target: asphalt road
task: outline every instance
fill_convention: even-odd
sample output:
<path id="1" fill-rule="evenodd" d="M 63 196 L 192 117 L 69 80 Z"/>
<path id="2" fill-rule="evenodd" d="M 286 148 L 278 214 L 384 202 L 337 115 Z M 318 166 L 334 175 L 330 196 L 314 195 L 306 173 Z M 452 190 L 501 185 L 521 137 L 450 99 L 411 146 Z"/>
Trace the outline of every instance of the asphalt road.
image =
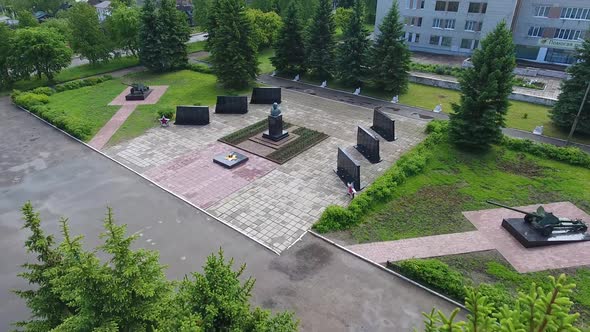
<path id="1" fill-rule="evenodd" d="M 26 306 L 9 290 L 27 288 L 26 282 L 18 277 L 19 265 L 30 259 L 22 246 L 28 233 L 21 229 L 20 206 L 29 199 L 41 213 L 44 228 L 48 233 L 58 234 L 58 217 L 68 217 L 74 234 L 83 234 L 88 248 L 97 244 L 107 204 L 113 208 L 117 221 L 128 224 L 128 231 L 142 233 L 136 246 L 159 250 L 162 262 L 169 266 L 167 273 L 170 278 L 180 278 L 193 271 L 200 271 L 206 256 L 222 247 L 228 257 L 234 257 L 237 263 L 247 263 L 246 275 L 255 277 L 257 281 L 254 291 L 253 303 L 275 310 L 294 310 L 300 319 L 302 331 L 408 331 L 422 323 L 421 312 L 428 311 L 434 306 L 449 311 L 453 307 L 449 303 L 422 290 L 308 234 L 295 246 L 278 256 L 129 171 L 59 132 L 10 104 L 8 98 L 0 98 L 0 253 L 0 330 L 7 330 L 10 323 L 28 316 Z"/>

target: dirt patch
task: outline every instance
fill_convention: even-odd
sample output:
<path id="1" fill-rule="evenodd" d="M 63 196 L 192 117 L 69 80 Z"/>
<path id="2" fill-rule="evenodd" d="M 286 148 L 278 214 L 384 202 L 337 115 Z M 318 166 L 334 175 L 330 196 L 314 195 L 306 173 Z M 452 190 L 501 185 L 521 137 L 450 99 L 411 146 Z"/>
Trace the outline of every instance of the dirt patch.
<path id="1" fill-rule="evenodd" d="M 505 172 L 513 174 L 527 177 L 531 178 L 536 177 L 543 175 L 545 168 L 537 164 L 536 162 L 529 158 L 523 153 L 519 153 L 513 158 L 506 158 L 505 154 L 501 154 L 497 159 L 497 167 L 501 170 Z"/>

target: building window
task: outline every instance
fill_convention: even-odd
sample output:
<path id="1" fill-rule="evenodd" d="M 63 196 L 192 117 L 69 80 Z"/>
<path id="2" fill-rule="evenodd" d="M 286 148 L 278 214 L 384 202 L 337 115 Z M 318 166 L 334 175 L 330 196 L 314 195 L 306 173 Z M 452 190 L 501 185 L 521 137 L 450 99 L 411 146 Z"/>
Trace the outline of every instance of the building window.
<path id="1" fill-rule="evenodd" d="M 406 34 L 406 38 L 407 42 L 412 43 L 419 43 L 420 34 L 419 33 L 415 33 L 409 32 L 407 33 Z"/>
<path id="2" fill-rule="evenodd" d="M 571 40 L 576 40 L 580 39 L 582 35 L 582 31 L 580 30 L 566 29 L 556 29 L 554 36 L 554 38 L 558 39 Z"/>
<path id="3" fill-rule="evenodd" d="M 472 50 L 477 48 L 479 43 L 479 40 L 467 39 L 462 39 L 460 48 Z"/>
<path id="4" fill-rule="evenodd" d="M 528 35 L 528 36 L 533 37 L 541 37 L 543 36 L 544 28 L 542 27 L 536 27 L 532 26 L 529 28 Z"/>
<path id="5" fill-rule="evenodd" d="M 422 24 L 422 17 L 406 17 L 405 20 L 405 24 L 408 25 L 412 26 L 416 26 L 420 27 Z"/>
<path id="6" fill-rule="evenodd" d="M 445 21 L 444 28 L 447 29 L 453 30 L 455 28 L 455 24 L 456 20 L 454 19 L 448 19 L 446 20 Z"/>
<path id="7" fill-rule="evenodd" d="M 442 37 L 442 39 L 441 46 L 448 47 L 452 46 L 451 45 L 452 39 L 451 37 Z"/>
<path id="8" fill-rule="evenodd" d="M 443 19 L 435 18 L 433 20 L 432 28 L 436 28 L 441 29 L 443 25 Z"/>
<path id="9" fill-rule="evenodd" d="M 481 31 L 481 27 L 482 23 L 481 22 L 473 21 L 466 21 L 465 26 L 465 30 L 468 31 L 474 31 L 476 32 Z"/>
<path id="10" fill-rule="evenodd" d="M 468 11 L 470 13 L 486 13 L 487 9 L 487 3 L 474 2 L 470 2 L 469 4 Z"/>
<path id="11" fill-rule="evenodd" d="M 435 7 L 435 11 L 445 11 L 446 7 L 446 1 L 436 1 Z"/>
<path id="12" fill-rule="evenodd" d="M 447 7 L 447 11 L 450 12 L 458 12 L 459 4 L 459 2 L 457 1 L 449 1 Z"/>
<path id="13" fill-rule="evenodd" d="M 424 9 L 425 4 L 425 0 L 407 0 L 406 4 L 406 8 L 411 9 Z"/>
<path id="14" fill-rule="evenodd" d="M 430 37 L 429 44 L 434 45 L 440 45 L 441 36 L 431 35 Z"/>
<path id="15" fill-rule="evenodd" d="M 550 6 L 538 6 L 534 8 L 534 16 L 537 17 L 548 17 L 550 9 Z"/>
<path id="16" fill-rule="evenodd" d="M 583 20 L 590 20 L 590 9 L 588 8 L 561 8 L 560 18 L 564 19 Z"/>
<path id="17" fill-rule="evenodd" d="M 573 64 L 576 60 L 576 52 L 571 50 L 555 49 L 549 48 L 545 57 L 545 61 L 555 63 L 569 64 Z"/>
<path id="18" fill-rule="evenodd" d="M 419 9 L 424 9 L 425 5 L 425 0 L 421 0 L 419 5 Z"/>

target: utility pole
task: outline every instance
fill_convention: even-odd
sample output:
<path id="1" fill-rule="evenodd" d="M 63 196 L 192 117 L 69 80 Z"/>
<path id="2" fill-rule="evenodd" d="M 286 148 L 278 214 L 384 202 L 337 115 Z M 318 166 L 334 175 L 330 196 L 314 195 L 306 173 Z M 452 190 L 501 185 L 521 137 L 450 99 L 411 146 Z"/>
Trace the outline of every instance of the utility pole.
<path id="1" fill-rule="evenodd" d="M 566 146 L 568 146 L 569 145 L 573 135 L 576 128 L 583 108 L 586 102 L 587 97 L 590 91 L 590 82 L 589 80 L 588 85 L 585 94 L 577 114 L 574 120 L 571 130 L 569 134 L 566 142 Z"/>

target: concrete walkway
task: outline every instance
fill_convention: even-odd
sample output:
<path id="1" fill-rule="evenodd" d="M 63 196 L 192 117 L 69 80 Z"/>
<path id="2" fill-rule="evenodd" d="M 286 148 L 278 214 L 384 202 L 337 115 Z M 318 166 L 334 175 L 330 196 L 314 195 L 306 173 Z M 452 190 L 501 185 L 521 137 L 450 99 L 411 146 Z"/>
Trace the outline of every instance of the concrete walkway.
<path id="1" fill-rule="evenodd" d="M 259 81 L 266 84 L 322 97 L 372 109 L 376 107 L 382 107 L 386 112 L 412 118 L 449 120 L 449 116 L 444 113 L 435 113 L 429 110 L 400 104 L 395 104 L 382 100 L 371 97 L 361 95 L 357 96 L 347 92 L 328 88 L 324 89 L 317 86 L 301 82 L 295 82 L 291 80 L 267 75 L 260 75 Z M 536 135 L 521 130 L 509 128 L 502 128 L 505 135 L 516 138 L 524 138 L 539 142 L 546 143 L 558 146 L 565 146 L 565 141 L 561 139 L 545 136 Z M 575 143 L 570 144 L 575 146 L 590 154 L 590 145 Z"/>

